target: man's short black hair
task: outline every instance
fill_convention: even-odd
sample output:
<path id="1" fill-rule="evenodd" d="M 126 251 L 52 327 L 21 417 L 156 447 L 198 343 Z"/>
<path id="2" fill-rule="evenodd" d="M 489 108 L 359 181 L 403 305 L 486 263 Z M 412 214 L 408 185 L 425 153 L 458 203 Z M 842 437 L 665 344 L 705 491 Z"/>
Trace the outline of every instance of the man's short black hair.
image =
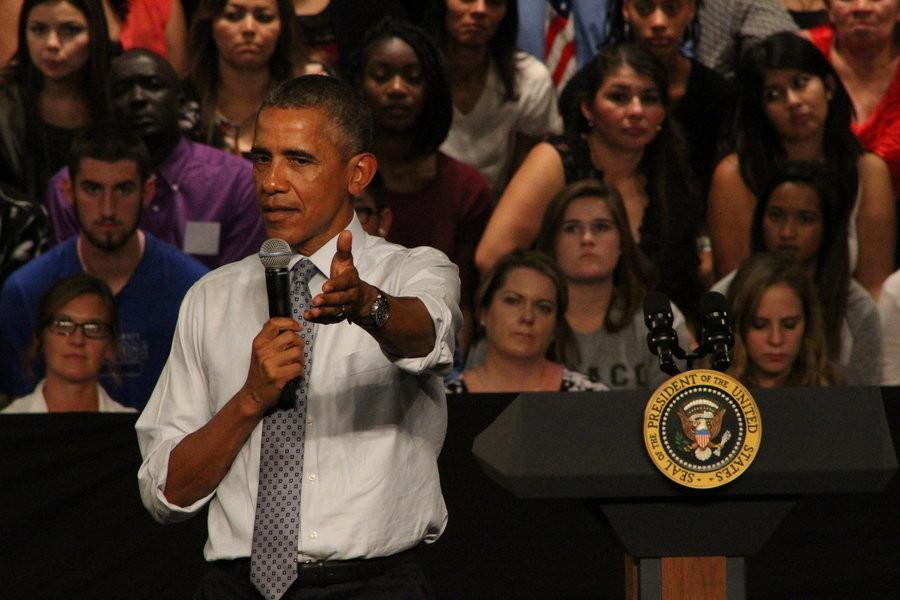
<path id="1" fill-rule="evenodd" d="M 89 158 L 105 162 L 115 162 L 123 160 L 130 160 L 136 163 L 142 185 L 150 176 L 151 164 L 150 156 L 146 146 L 141 139 L 129 130 L 113 122 L 106 121 L 88 128 L 79 133 L 74 139 L 70 147 L 67 164 L 71 181 L 75 181 L 83 159 Z"/>
<path id="2" fill-rule="evenodd" d="M 328 122 L 336 125 L 339 131 L 336 141 L 342 148 L 345 158 L 364 152 L 371 151 L 373 140 L 373 124 L 371 112 L 367 105 L 349 85 L 333 77 L 322 75 L 304 75 L 282 83 L 273 90 L 262 104 L 260 112 L 269 107 L 288 109 L 304 108 L 321 110 L 329 116 Z"/>
<path id="3" fill-rule="evenodd" d="M 144 48 L 132 48 L 115 57 L 111 61 L 112 72 L 115 66 L 124 63 L 126 63 L 138 57 L 145 57 L 151 59 L 159 68 L 158 74 L 164 78 L 170 86 L 179 88 L 181 79 L 173 66 L 167 59 L 148 49 Z"/>

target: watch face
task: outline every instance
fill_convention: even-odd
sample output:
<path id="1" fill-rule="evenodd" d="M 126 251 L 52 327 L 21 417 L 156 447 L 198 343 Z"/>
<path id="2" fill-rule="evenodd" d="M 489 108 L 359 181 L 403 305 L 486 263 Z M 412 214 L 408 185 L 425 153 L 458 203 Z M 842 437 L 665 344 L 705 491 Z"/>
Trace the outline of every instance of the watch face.
<path id="1" fill-rule="evenodd" d="M 376 328 L 382 327 L 387 320 L 389 315 L 389 304 L 387 298 L 380 294 L 379 294 L 372 306 L 370 316 L 373 320 L 373 323 Z"/>

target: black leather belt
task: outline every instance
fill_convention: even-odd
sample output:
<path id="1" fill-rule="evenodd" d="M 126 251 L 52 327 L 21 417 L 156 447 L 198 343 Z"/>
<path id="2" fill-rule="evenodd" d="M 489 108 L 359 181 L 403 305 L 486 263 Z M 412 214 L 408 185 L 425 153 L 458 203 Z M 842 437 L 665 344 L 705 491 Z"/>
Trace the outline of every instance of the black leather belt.
<path id="1" fill-rule="evenodd" d="M 341 583 L 367 580 L 382 574 L 390 568 L 403 563 L 411 561 L 415 558 L 415 549 L 410 549 L 390 556 L 362 559 L 315 561 L 317 562 L 298 562 L 298 581 L 294 584 L 303 587 L 321 587 Z M 214 565 L 229 571 L 244 578 L 250 578 L 250 558 L 240 558 L 235 559 L 213 561 Z"/>

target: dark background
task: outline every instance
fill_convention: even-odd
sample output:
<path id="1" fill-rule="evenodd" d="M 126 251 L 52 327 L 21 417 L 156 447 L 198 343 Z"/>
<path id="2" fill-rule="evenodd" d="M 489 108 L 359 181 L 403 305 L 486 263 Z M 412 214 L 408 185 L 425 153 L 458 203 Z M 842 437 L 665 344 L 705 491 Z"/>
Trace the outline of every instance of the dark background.
<path id="1" fill-rule="evenodd" d="M 0 597 L 13 598 L 188 598 L 205 567 L 202 555 L 206 524 L 205 514 L 178 525 L 158 526 L 140 504 L 136 478 L 140 458 L 133 429 L 134 415 L 3 415 L 0 424 Z M 450 399 L 448 436 L 439 461 L 443 489 L 451 519 L 438 543 L 421 549 L 421 563 L 440 598 L 623 598 L 623 551 L 609 525 L 578 500 L 519 500 L 482 474 L 470 451 L 474 436 L 490 424 L 513 396 L 475 396 Z M 897 598 L 900 590 L 900 478 L 895 478 L 887 490 L 879 494 L 827 496 L 801 499 L 760 553 L 747 559 L 747 586 L 749 599 L 790 598 Z M 900 388 L 882 390 L 896 448 L 900 443 Z"/>

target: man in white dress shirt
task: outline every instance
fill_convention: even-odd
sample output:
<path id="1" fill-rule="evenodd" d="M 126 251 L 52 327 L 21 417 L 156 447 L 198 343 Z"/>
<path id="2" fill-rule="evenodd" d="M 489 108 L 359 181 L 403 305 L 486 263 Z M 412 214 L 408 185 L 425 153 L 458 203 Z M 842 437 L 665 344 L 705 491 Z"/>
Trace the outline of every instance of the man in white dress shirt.
<path id="1" fill-rule="evenodd" d="M 264 270 L 255 256 L 221 267 L 194 285 L 182 304 L 171 355 L 136 429 L 144 458 L 138 477 L 144 505 L 159 522 L 174 522 L 193 516 L 209 501 L 208 538 L 203 554 L 212 565 L 196 598 L 306 598 L 310 592 L 317 598 L 429 598 L 432 593 L 408 550 L 439 537 L 448 520 L 435 463 L 446 432 L 446 407 L 440 374 L 451 367 L 455 333 L 460 323 L 458 269 L 441 253 L 430 248 L 407 249 L 366 234 L 355 216 L 350 198 L 364 190 L 378 167 L 371 146 L 371 116 L 349 87 L 329 77 L 307 76 L 284 83 L 271 94 L 258 114 L 252 158 L 258 199 L 269 236 L 285 239 L 294 251 L 290 267 L 307 257 L 315 267 L 309 286 L 312 300 L 302 319 L 269 318 Z M 283 387 L 295 378 L 306 385 L 299 520 L 296 537 L 297 579 L 286 591 L 269 592 L 249 575 L 258 497 L 264 417 L 275 413 Z M 304 373 L 304 344 L 313 339 L 310 373 Z"/>

